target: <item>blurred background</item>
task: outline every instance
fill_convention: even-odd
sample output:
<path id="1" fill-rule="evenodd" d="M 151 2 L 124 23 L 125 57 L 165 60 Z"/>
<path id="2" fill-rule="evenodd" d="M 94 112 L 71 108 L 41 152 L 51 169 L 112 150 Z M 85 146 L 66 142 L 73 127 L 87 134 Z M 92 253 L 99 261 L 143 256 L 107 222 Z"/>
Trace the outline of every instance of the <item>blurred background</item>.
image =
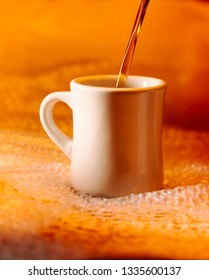
<path id="1" fill-rule="evenodd" d="M 134 0 L 113 0 L 109 1 L 83 0 L 19 0 L 1 1 L 0 18 L 0 32 L 1 36 L 0 53 L 0 90 L 1 94 L 0 111 L 0 127 L 17 130 L 37 131 L 44 134 L 40 124 L 38 113 L 41 100 L 51 92 L 61 90 L 68 90 L 70 80 L 78 76 L 96 74 L 117 74 L 125 51 L 132 27 L 140 1 Z M 149 75 L 164 79 L 168 84 L 164 117 L 165 123 L 170 123 L 180 126 L 201 129 L 209 129 L 209 91 L 208 87 L 209 69 L 209 1 L 181 0 L 151 0 L 148 9 L 139 38 L 130 74 L 139 75 Z M 56 113 L 61 126 L 65 129 L 66 117 L 71 117 L 71 111 L 63 106 L 57 106 Z"/>

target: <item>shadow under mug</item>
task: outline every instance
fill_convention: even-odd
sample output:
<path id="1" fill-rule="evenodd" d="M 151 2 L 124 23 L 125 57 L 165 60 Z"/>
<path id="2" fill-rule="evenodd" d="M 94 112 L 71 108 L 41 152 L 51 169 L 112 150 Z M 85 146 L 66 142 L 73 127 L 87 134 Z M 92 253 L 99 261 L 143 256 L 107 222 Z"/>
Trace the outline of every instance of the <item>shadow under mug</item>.
<path id="1" fill-rule="evenodd" d="M 139 76 L 129 76 L 126 87 L 124 88 L 115 88 L 117 76 L 107 75 L 100 75 L 98 76 L 89 76 L 77 78 L 71 81 L 70 85 L 71 91 L 65 92 L 57 92 L 49 94 L 42 102 L 40 109 L 40 119 L 43 127 L 48 135 L 54 142 L 71 160 L 70 176 L 71 180 L 71 184 L 76 190 L 96 196 L 114 197 L 149 191 L 157 190 L 161 188 L 163 184 L 162 134 L 162 123 L 164 99 L 166 88 L 166 83 L 162 80 L 155 78 Z M 63 134 L 54 122 L 53 113 L 53 109 L 56 103 L 61 101 L 65 103 L 73 110 L 73 139 L 70 138 Z"/>

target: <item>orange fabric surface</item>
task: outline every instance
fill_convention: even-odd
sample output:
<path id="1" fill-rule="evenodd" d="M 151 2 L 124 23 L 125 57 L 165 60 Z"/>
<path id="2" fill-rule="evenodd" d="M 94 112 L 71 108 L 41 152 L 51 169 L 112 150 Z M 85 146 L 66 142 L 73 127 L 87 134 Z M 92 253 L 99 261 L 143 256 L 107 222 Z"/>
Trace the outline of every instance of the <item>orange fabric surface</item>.
<path id="1" fill-rule="evenodd" d="M 70 162 L 47 137 L 40 124 L 38 112 L 41 101 L 50 92 L 69 89 L 69 81 L 77 76 L 108 73 L 114 74 L 118 71 L 139 3 L 127 0 L 101 1 L 86 0 L 64 1 L 37 0 L 27 1 L 9 0 L 1 4 L 0 29 L 1 38 L 0 51 L 0 90 L 1 94 L 0 111 L 0 248 L 0 259 L 47 259 L 122 258 L 209 259 L 209 197 L 209 131 L 202 132 L 199 128 L 209 128 L 208 61 L 208 4 L 202 1 L 152 1 L 139 40 L 131 72 L 133 74 L 150 75 L 165 79 L 168 83 L 168 88 L 165 107 L 165 121 L 168 125 L 164 126 L 163 139 L 165 174 L 165 184 L 159 192 L 114 199 L 93 198 L 77 193 L 70 188 L 69 173 Z M 56 105 L 55 114 L 58 125 L 66 133 L 72 136 L 72 114 L 66 106 Z M 169 123 L 196 128 L 192 130 L 173 126 Z"/>
<path id="2" fill-rule="evenodd" d="M 46 136 L 29 133 L 19 133 L 11 131 L 1 131 L 0 176 L 0 230 L 0 259 L 110 259 L 114 258 L 159 259 L 209 259 L 209 253 L 209 159 L 208 155 L 209 145 L 209 133 L 182 130 L 164 127 L 164 138 L 165 184 L 158 192 L 135 195 L 114 199 L 94 198 L 77 193 L 70 187 L 70 179 L 69 160 L 54 145 Z"/>

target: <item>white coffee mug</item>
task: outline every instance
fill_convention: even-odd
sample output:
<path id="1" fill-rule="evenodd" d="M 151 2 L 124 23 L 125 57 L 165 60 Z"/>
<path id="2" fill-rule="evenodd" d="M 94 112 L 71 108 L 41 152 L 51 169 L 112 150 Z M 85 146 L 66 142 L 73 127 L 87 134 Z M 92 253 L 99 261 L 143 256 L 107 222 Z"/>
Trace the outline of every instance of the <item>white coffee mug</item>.
<path id="1" fill-rule="evenodd" d="M 76 190 L 96 196 L 114 197 L 156 190 L 162 187 L 163 181 L 162 138 L 162 122 L 164 98 L 166 87 L 166 83 L 162 80 L 156 78 L 137 76 L 129 76 L 126 87 L 124 88 L 115 88 L 117 76 L 107 75 L 100 75 L 98 76 L 89 76 L 77 78 L 70 82 L 71 91 L 67 92 L 55 92 L 48 95 L 43 101 L 40 108 L 40 117 L 43 127 L 48 135 L 54 142 L 71 160 L 70 176 L 72 185 Z M 70 138 L 63 134 L 55 124 L 52 111 L 56 103 L 61 101 L 65 103 L 73 110 L 73 139 Z"/>

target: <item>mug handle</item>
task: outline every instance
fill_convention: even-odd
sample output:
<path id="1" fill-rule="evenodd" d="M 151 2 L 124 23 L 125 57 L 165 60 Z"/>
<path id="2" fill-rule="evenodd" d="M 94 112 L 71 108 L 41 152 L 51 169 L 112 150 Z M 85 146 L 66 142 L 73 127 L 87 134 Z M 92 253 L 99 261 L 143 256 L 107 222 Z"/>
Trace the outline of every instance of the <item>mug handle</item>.
<path id="1" fill-rule="evenodd" d="M 57 126 L 55 123 L 53 115 L 53 109 L 57 102 L 63 102 L 66 104 L 72 109 L 72 104 L 71 95 L 69 91 L 63 92 L 65 91 L 62 92 L 54 92 L 46 96 L 43 100 L 40 107 L 40 120 L 42 125 L 44 129 L 47 134 L 56 145 L 71 159 L 72 139 L 64 134 Z"/>

